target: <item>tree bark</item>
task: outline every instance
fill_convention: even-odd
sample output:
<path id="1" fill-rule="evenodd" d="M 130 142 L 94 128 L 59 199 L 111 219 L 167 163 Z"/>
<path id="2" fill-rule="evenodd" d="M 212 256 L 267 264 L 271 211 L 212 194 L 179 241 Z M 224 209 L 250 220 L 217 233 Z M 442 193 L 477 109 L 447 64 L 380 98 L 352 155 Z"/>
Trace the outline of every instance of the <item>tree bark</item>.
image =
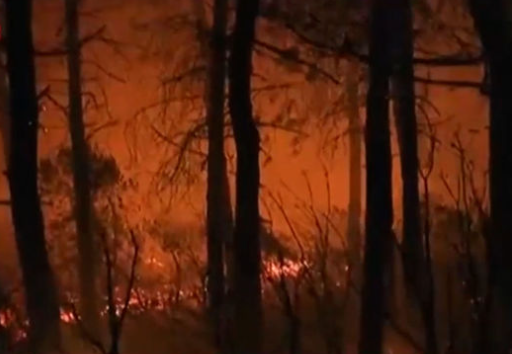
<path id="1" fill-rule="evenodd" d="M 69 109 L 68 120 L 72 152 L 72 165 L 74 196 L 74 211 L 77 236 L 78 258 L 78 271 L 80 298 L 80 312 L 86 327 L 97 339 L 100 334 L 99 299 L 99 291 L 97 281 L 96 244 L 93 229 L 93 208 L 90 181 L 91 174 L 88 144 L 85 137 L 84 114 L 82 105 L 81 52 L 79 33 L 79 27 L 78 0 L 65 0 L 67 61 Z"/>
<path id="2" fill-rule="evenodd" d="M 512 79 L 512 23 L 510 5 L 506 0 L 470 0 L 469 3 L 474 22 L 484 48 L 489 69 L 490 87 L 490 140 L 490 193 L 491 231 L 487 237 L 489 275 L 490 323 L 488 327 L 488 353 L 499 354 L 509 353 L 512 348 L 512 258 L 509 253 L 512 248 L 512 180 L 509 175 L 512 168 L 512 103 L 510 96 L 510 87 Z"/>
<path id="3" fill-rule="evenodd" d="M 236 354 L 259 354 L 261 350 L 262 324 L 262 305 L 260 275 L 261 262 L 259 196 L 260 176 L 259 159 L 260 137 L 253 117 L 251 95 L 252 55 L 256 23 L 259 7 L 259 0 L 245 0 L 237 2 L 235 24 L 233 33 L 231 55 L 229 66 L 229 106 L 232 120 L 237 156 L 235 224 L 234 237 L 235 279 L 234 298 L 234 345 Z"/>
<path id="4" fill-rule="evenodd" d="M 5 67 L 0 67 L 0 134 L 2 135 L 3 149 L 3 153 L 5 161 L 5 165 L 8 166 L 9 149 L 10 141 L 9 103 L 8 81 L 8 77 L 7 73 L 4 68 Z M 3 66 L 4 62 L 3 58 L 0 62 L 0 66 Z"/>
<path id="5" fill-rule="evenodd" d="M 362 280 L 362 239 L 361 235 L 362 185 L 362 129 L 361 118 L 359 112 L 359 80 L 360 66 L 357 61 L 349 60 L 346 65 L 345 85 L 347 112 L 349 127 L 349 195 L 347 230 L 347 242 L 349 253 L 349 264 L 351 268 L 350 276 L 355 284 L 359 287 Z M 344 316 L 346 325 L 345 336 L 348 338 L 358 338 L 359 326 L 353 321 L 360 314 L 360 296 L 354 293 L 349 295 L 350 297 Z"/>
<path id="6" fill-rule="evenodd" d="M 10 141 L 9 103 L 8 82 L 8 76 L 6 63 L 7 63 L 5 52 L 3 47 L 0 51 L 0 134 L 2 135 L 3 147 L 3 152 L 5 160 L 5 165 L 8 166 L 9 149 Z M 6 29 L 5 9 L 5 5 L 2 1 L 0 4 L 0 28 L 2 31 L 1 36 L 6 37 L 5 27 Z"/>
<path id="7" fill-rule="evenodd" d="M 385 313 L 385 286 L 384 279 L 389 263 L 392 245 L 392 224 L 393 216 L 391 175 L 392 171 L 390 134 L 389 127 L 389 80 L 391 72 L 389 62 L 388 34 L 389 20 L 386 16 L 386 8 L 388 4 L 378 0 L 373 0 L 371 9 L 369 87 L 367 102 L 367 114 L 365 139 L 366 143 L 366 163 L 367 167 L 366 186 L 366 235 L 363 274 L 361 325 L 359 348 L 359 354 L 381 354 L 383 350 L 383 328 Z"/>
<path id="8" fill-rule="evenodd" d="M 205 100 L 207 127 L 208 125 L 207 194 L 206 198 L 207 206 L 207 272 L 208 280 L 207 287 L 209 308 L 215 330 L 216 344 L 222 353 L 226 345 L 226 324 L 223 320 L 226 301 L 226 281 L 229 287 L 230 278 L 226 279 L 225 268 L 228 276 L 233 273 L 233 265 L 230 261 L 232 252 L 230 245 L 233 231 L 233 222 L 225 153 L 224 148 L 224 111 L 226 95 L 227 53 L 227 40 L 226 36 L 228 11 L 228 0 L 215 0 L 213 10 L 213 25 L 210 31 L 207 24 L 202 1 L 196 0 L 198 20 L 198 34 L 204 56 L 208 58 L 208 73 Z"/>
<path id="9" fill-rule="evenodd" d="M 393 47 L 392 53 L 394 65 L 392 78 L 394 99 L 393 104 L 400 156 L 402 184 L 403 233 L 402 250 L 406 283 L 416 296 L 421 290 L 421 281 L 422 277 L 417 274 L 423 274 L 424 253 L 421 230 L 419 186 L 419 172 L 417 119 L 415 109 L 415 98 L 413 56 L 412 13 L 411 5 L 409 0 L 394 0 L 395 10 L 394 9 L 395 19 L 392 23 L 394 36 L 390 38 Z"/>
<path id="10" fill-rule="evenodd" d="M 30 0 L 6 1 L 7 32 L 11 34 L 7 39 L 7 49 L 9 82 L 11 129 L 10 154 L 8 172 L 9 183 L 12 205 L 12 214 L 17 246 L 24 283 L 26 307 L 30 325 L 29 339 L 32 353 L 41 353 L 58 347 L 60 343 L 60 325 L 59 307 L 56 288 L 46 249 L 43 219 L 38 191 L 37 180 L 38 112 L 32 31 L 31 27 L 32 5 Z"/>
<path id="11" fill-rule="evenodd" d="M 434 305 L 433 293 L 428 287 L 425 251 L 422 238 L 420 208 L 419 182 L 418 132 L 415 105 L 414 68 L 413 61 L 413 27 L 412 6 L 410 0 L 393 0 L 393 18 L 391 30 L 393 34 L 390 38 L 392 46 L 391 51 L 392 60 L 394 64 L 392 78 L 394 99 L 393 103 L 401 165 L 402 191 L 403 228 L 402 253 L 405 282 L 407 291 L 419 305 L 425 329 L 426 354 L 437 354 L 438 348 L 435 326 L 434 313 L 430 307 Z"/>
<path id="12" fill-rule="evenodd" d="M 347 232 L 351 261 L 351 266 L 357 271 L 353 273 L 359 282 L 361 261 L 361 216 L 362 170 L 362 132 L 361 121 L 359 111 L 359 77 L 360 67 L 357 61 L 350 60 L 347 65 L 346 82 L 347 106 L 347 114 L 349 122 L 349 145 L 350 149 L 349 164 L 349 196 L 348 215 Z"/>

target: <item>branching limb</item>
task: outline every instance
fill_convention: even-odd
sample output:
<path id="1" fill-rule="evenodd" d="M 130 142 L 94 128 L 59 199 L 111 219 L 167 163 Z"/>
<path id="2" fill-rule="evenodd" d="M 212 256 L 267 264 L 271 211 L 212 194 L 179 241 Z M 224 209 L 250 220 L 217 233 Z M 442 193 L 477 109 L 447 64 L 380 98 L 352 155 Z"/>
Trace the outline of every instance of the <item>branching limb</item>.
<path id="1" fill-rule="evenodd" d="M 93 335 L 87 329 L 83 323 L 74 303 L 70 303 L 73 318 L 78 326 L 81 334 L 96 350 L 102 354 L 108 354 L 107 350 L 104 346 L 102 342 Z"/>

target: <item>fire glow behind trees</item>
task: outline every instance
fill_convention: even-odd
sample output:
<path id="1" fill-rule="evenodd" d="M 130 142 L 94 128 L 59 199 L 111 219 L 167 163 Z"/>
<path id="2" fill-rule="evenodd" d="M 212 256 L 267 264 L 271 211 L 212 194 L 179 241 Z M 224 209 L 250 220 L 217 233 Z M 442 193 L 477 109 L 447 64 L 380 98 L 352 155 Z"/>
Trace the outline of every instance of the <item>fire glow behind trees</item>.
<path id="1" fill-rule="evenodd" d="M 496 245 L 506 245 L 507 193 L 495 193 L 498 184 L 507 190 L 505 141 L 510 126 L 502 122 L 496 112 L 507 112 L 500 93 L 506 82 L 493 86 L 489 79 L 509 75 L 498 59 L 511 41 L 493 26 L 508 28 L 512 16 L 504 0 L 497 0 L 475 12 L 481 1 L 473 0 L 470 9 L 463 0 L 389 1 L 413 12 L 413 32 L 401 37 L 392 33 L 408 28 L 396 7 L 375 5 L 375 0 L 357 6 L 345 1 L 260 0 L 254 44 L 245 19 L 236 25 L 236 15 L 252 19 L 252 9 L 226 0 L 85 0 L 78 3 L 78 30 L 65 21 L 65 0 L 23 1 L 33 7 L 31 19 L 34 49 L 35 79 L 38 113 L 38 174 L 24 177 L 37 180 L 47 248 L 37 254 L 50 260 L 60 311 L 63 349 L 75 353 L 143 354 L 148 353 L 321 354 L 353 353 L 366 354 L 423 352 L 427 354 L 482 352 L 500 354 L 510 347 L 507 321 L 498 315 L 510 310 L 506 255 Z M 26 261 L 11 211 L 14 182 L 6 177 L 0 180 L 0 354 L 21 351 L 34 342 L 28 318 L 51 314 L 34 312 L 34 301 L 47 301 L 28 290 Z M 8 33 L 5 20 L 7 0 L 0 7 L 0 124 L 4 150 L 0 168 L 8 173 L 10 148 L 17 145 L 13 111 L 9 104 L 19 93 L 9 77 L 9 50 L 16 49 L 17 33 Z M 406 145 L 417 142 L 419 202 L 412 182 L 416 163 Z M 91 283 L 98 285 L 98 305 L 83 303 Z M 259 131 L 259 189 L 255 189 L 256 145 L 253 124 Z M 83 219 L 75 223 L 75 195 L 87 200 L 81 207 Z M 494 68 L 485 75 L 483 56 L 492 51 Z M 408 72 L 406 54 L 413 44 L 414 73 Z M 77 236 L 95 256 L 79 255 Z M 71 147 L 70 128 L 82 150 L 77 156 Z M 370 31 L 370 10 L 383 31 Z M 96 307 L 99 316 L 84 316 L 83 309 Z M 418 126 L 416 136 L 411 122 L 413 102 Z M 493 137 L 494 158 L 490 160 L 489 137 Z M 262 299 L 253 293 L 259 278 Z M 389 137 L 383 118 L 389 113 Z M 499 230 L 500 238 L 491 238 L 490 230 Z M 407 245 L 402 243 L 402 233 L 408 233 Z M 403 201 L 414 204 L 403 212 Z M 259 192 L 259 209 L 252 199 Z M 237 347 L 255 352 L 237 353 Z M 261 268 L 256 265 L 261 250 Z"/>

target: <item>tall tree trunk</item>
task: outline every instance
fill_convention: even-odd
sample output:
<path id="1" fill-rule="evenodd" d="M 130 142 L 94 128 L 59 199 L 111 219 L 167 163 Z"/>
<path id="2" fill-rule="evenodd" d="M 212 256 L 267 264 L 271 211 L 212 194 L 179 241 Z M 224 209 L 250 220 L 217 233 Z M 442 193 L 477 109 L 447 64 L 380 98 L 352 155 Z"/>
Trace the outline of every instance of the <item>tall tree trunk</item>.
<path id="1" fill-rule="evenodd" d="M 393 0 L 393 14 L 391 44 L 391 57 L 394 64 L 392 80 L 394 99 L 393 106 L 400 153 L 402 186 L 403 234 L 402 249 L 403 265 L 406 288 L 414 301 L 418 301 L 425 329 L 426 354 L 437 354 L 438 348 L 435 328 L 434 313 L 430 307 L 434 305 L 433 293 L 428 287 L 425 251 L 422 238 L 420 209 L 418 140 L 417 119 L 415 107 L 415 96 L 413 54 L 413 27 L 412 8 L 410 0 Z"/>
<path id="2" fill-rule="evenodd" d="M 34 54 L 31 24 L 32 12 L 32 4 L 30 0 L 6 1 L 7 33 L 11 34 L 7 39 L 7 47 L 10 101 L 11 133 L 8 174 L 12 206 L 12 215 L 25 291 L 26 308 L 30 323 L 29 339 L 31 346 L 31 353 L 40 353 L 60 345 L 60 324 L 59 307 L 56 288 L 46 249 L 43 219 L 37 185 L 38 109 L 35 75 Z"/>
<path id="3" fill-rule="evenodd" d="M 256 23 L 259 7 L 259 0 L 245 0 L 237 2 L 235 24 L 233 34 L 231 56 L 229 64 L 229 102 L 237 154 L 236 195 L 235 225 L 234 236 L 235 277 L 234 300 L 234 342 L 236 354 L 259 354 L 261 350 L 262 324 L 262 305 L 260 275 L 261 262 L 260 239 L 259 189 L 260 183 L 259 155 L 260 143 L 259 133 L 253 118 L 251 95 L 252 54 Z"/>
<path id="4" fill-rule="evenodd" d="M 385 288 L 384 277 L 389 264 L 392 242 L 392 223 L 393 215 L 391 174 L 392 170 L 389 122 L 389 82 L 390 74 L 388 38 L 389 17 L 386 17 L 386 8 L 388 4 L 379 0 L 372 0 L 370 32 L 370 49 L 369 88 L 367 100 L 366 141 L 366 163 L 367 167 L 366 186 L 366 234 L 363 276 L 361 322 L 359 349 L 359 354 L 381 354 L 383 350 L 383 328 L 385 312 Z"/>
<path id="5" fill-rule="evenodd" d="M 4 62 L 3 57 L 0 61 L 0 133 L 2 136 L 3 148 L 3 152 L 6 166 L 8 166 L 9 149 L 10 141 L 9 103 L 8 80 L 8 76 L 6 70 L 4 67 L 5 60 Z"/>
<path id="6" fill-rule="evenodd" d="M 228 8 L 228 0 L 215 0 L 213 10 L 213 25 L 210 32 L 206 19 L 203 1 L 196 0 L 195 5 L 198 18 L 198 33 L 204 56 L 208 58 L 208 74 L 206 86 L 205 104 L 208 129 L 208 149 L 207 202 L 207 268 L 208 282 L 207 287 L 209 307 L 215 329 L 216 343 L 222 352 L 226 344 L 225 324 L 222 320 L 225 315 L 223 313 L 226 301 L 226 282 L 224 268 L 228 268 L 228 275 L 233 273 L 229 255 L 232 253 L 227 243 L 232 239 L 233 221 L 229 189 L 229 184 L 224 146 L 224 115 L 226 84 L 227 37 L 226 39 Z"/>
<path id="7" fill-rule="evenodd" d="M 9 149 L 10 141 L 9 103 L 8 82 L 8 77 L 6 63 L 7 63 L 5 49 L 1 47 L 0 52 L 0 133 L 2 136 L 3 146 L 3 150 L 5 161 L 5 165 L 8 166 Z M 6 37 L 5 27 L 6 28 L 5 10 L 5 6 L 4 2 L 0 2 L 0 30 L 2 30 L 1 36 Z"/>
<path id="8" fill-rule="evenodd" d="M 362 190 L 362 129 L 361 118 L 359 112 L 359 80 L 360 66 L 357 61 L 351 60 L 346 63 L 345 86 L 347 111 L 347 115 L 349 124 L 349 196 L 347 230 L 347 241 L 349 252 L 349 263 L 351 267 L 351 278 L 358 286 L 361 284 L 362 272 L 362 260 L 361 253 L 362 249 L 361 230 L 361 214 L 362 204 L 361 200 Z M 359 327 L 354 323 L 354 319 L 359 315 L 360 309 L 360 296 L 357 294 L 351 294 L 347 308 L 344 315 L 346 327 L 346 338 L 358 338 Z"/>
<path id="9" fill-rule="evenodd" d="M 81 50 L 79 32 L 78 0 L 65 0 L 67 63 L 68 74 L 69 120 L 69 129 L 71 138 L 74 199 L 74 212 L 76 225 L 78 254 L 78 268 L 81 315 L 88 330 L 98 338 L 100 329 L 99 304 L 99 292 L 96 280 L 97 276 L 96 245 L 93 229 L 93 208 L 91 196 L 90 178 L 91 174 L 88 145 L 85 138 L 84 117 L 82 104 L 81 59 Z"/>
<path id="10" fill-rule="evenodd" d="M 510 173 L 512 168 L 512 102 L 510 95 L 510 86 L 512 82 L 512 33 L 511 4 L 505 0 L 470 0 L 469 3 L 473 18 L 487 57 L 490 79 L 490 186 L 491 231 L 487 238 L 489 270 L 489 287 L 491 306 L 491 322 L 488 328 L 489 341 L 488 353 L 499 354 L 509 353 L 512 348 L 512 258 L 509 253 L 512 248 L 512 180 Z"/>
<path id="11" fill-rule="evenodd" d="M 395 19 L 392 23 L 394 34 L 391 40 L 392 46 L 392 55 L 394 64 L 392 81 L 394 99 L 393 104 L 400 156 L 402 184 L 402 204 L 403 216 L 402 249 L 406 282 L 410 289 L 417 295 L 419 290 L 422 277 L 417 275 L 423 273 L 424 255 L 423 244 L 421 236 L 420 201 L 419 194 L 419 165 L 418 156 L 417 121 L 415 108 L 414 70 L 412 61 L 413 57 L 412 14 L 410 0 L 394 0 L 395 4 L 394 11 Z"/>
<path id="12" fill-rule="evenodd" d="M 349 194 L 348 217 L 347 229 L 348 241 L 352 267 L 356 270 L 355 277 L 359 282 L 361 259 L 361 216 L 362 170 L 362 132 L 361 121 L 359 111 L 359 78 L 360 66 L 358 62 L 354 60 L 350 60 L 347 64 L 346 81 L 347 109 L 347 114 L 349 122 L 349 148 L 350 152 L 349 161 Z"/>

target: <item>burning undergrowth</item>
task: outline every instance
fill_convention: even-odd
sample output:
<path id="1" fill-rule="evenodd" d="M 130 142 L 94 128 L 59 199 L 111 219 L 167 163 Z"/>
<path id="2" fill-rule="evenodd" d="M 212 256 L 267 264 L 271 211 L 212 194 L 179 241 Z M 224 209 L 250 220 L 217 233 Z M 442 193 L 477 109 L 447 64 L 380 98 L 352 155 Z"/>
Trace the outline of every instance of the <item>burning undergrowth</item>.
<path id="1" fill-rule="evenodd" d="M 202 223 L 186 224 L 170 220 L 167 213 L 150 218 L 138 218 L 136 213 L 141 204 L 129 197 L 136 192 L 136 186 L 120 172 L 114 158 L 95 147 L 93 151 L 95 230 L 97 241 L 96 275 L 101 319 L 110 333 L 119 333 L 118 338 L 111 338 L 113 343 L 118 341 L 125 318 L 135 319 L 144 317 L 157 318 L 172 322 L 183 309 L 197 313 L 204 323 L 203 313 L 206 306 L 206 253 L 204 241 L 205 233 Z M 336 208 L 318 212 L 310 203 L 302 202 L 298 221 L 292 221 L 278 200 L 274 199 L 275 208 L 286 221 L 288 232 L 275 233 L 271 217 L 262 221 L 261 236 L 263 256 L 262 279 L 265 307 L 276 307 L 280 310 L 275 313 L 287 336 L 274 345 L 281 346 L 299 346 L 301 333 L 306 322 L 315 326 L 317 340 L 334 351 L 341 343 L 332 339 L 342 335 L 342 316 L 348 303 L 348 296 L 351 285 L 351 270 L 342 233 L 344 213 Z M 98 349 L 100 345 L 84 328 L 80 312 L 80 296 L 77 270 L 78 256 L 71 200 L 72 186 L 69 165 L 69 150 L 64 148 L 41 162 L 41 189 L 51 256 L 60 291 L 60 314 L 62 325 L 72 328 L 74 332 Z M 18 310 L 23 302 L 23 294 L 14 290 L 0 305 L 0 335 L 7 337 L 13 348 L 24 342 L 29 327 L 24 313 Z"/>
<path id="2" fill-rule="evenodd" d="M 176 312 L 185 307 L 200 314 L 205 307 L 206 296 L 205 253 L 204 246 L 201 242 L 204 232 L 202 228 L 184 225 L 153 221 L 135 231 L 126 227 L 104 227 L 99 242 L 103 256 L 98 260 L 100 267 L 98 286 L 101 294 L 101 317 L 106 324 L 113 318 L 149 316 L 171 320 Z M 325 301 L 329 298 L 332 305 L 335 297 L 333 290 L 341 294 L 348 284 L 344 281 L 335 280 L 333 269 L 334 262 L 329 261 L 330 257 L 319 257 L 320 245 L 306 253 L 301 253 L 302 246 L 287 244 L 286 240 L 274 234 L 268 225 L 263 225 L 262 238 L 265 250 L 262 267 L 263 290 L 266 306 L 279 306 L 287 320 L 301 317 L 300 302 L 313 304 L 323 314 L 330 312 Z M 82 321 L 79 312 L 79 295 L 77 288 L 75 271 L 69 265 L 76 261 L 76 255 L 66 255 L 67 266 L 63 268 L 64 262 L 58 259 L 63 253 L 53 252 L 61 293 L 61 319 L 63 326 L 70 326 L 81 336 Z M 27 337 L 28 324 L 23 313 L 16 310 L 22 302 L 21 294 L 13 293 L 9 305 L 3 307 L 0 313 L 0 325 L 14 347 Z M 318 314 L 317 321 L 324 321 L 325 316 Z M 349 274 L 347 265 L 343 270 L 345 277 Z"/>

